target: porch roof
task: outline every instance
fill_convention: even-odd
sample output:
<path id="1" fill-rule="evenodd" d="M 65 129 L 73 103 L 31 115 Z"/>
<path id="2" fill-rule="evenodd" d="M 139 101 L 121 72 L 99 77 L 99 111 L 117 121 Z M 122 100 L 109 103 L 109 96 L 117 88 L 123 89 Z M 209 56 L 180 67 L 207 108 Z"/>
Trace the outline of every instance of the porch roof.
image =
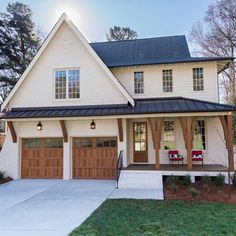
<path id="1" fill-rule="evenodd" d="M 135 106 L 133 107 L 129 104 L 104 105 L 82 106 L 65 106 L 43 107 L 16 108 L 13 108 L 11 111 L 5 112 L 2 118 L 5 119 L 32 118 L 41 118 L 64 117 L 85 117 L 121 115 L 149 114 L 172 113 L 182 113 L 205 112 L 223 112 L 236 111 L 236 106 L 227 105 L 204 101 L 187 98 L 179 97 L 172 97 L 170 98 L 161 98 L 139 99 L 135 99 Z"/>

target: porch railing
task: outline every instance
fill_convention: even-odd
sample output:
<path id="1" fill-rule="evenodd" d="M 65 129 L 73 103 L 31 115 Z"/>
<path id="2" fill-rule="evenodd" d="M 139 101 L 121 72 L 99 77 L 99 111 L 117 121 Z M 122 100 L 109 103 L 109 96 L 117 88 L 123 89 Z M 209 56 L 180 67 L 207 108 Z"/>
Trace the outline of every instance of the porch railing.
<path id="1" fill-rule="evenodd" d="M 121 171 L 123 167 L 123 152 L 125 151 L 121 150 L 119 154 L 119 156 L 117 162 L 117 187 L 118 189 L 118 184 Z"/>

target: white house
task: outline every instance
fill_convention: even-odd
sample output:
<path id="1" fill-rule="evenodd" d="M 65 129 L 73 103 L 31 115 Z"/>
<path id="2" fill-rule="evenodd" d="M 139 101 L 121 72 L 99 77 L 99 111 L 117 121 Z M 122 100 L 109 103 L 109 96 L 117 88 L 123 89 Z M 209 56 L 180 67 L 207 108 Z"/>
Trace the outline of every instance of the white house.
<path id="1" fill-rule="evenodd" d="M 58 178 L 69 179 L 78 178 L 115 179 L 117 175 L 117 161 L 119 155 L 123 160 L 123 172 L 132 173 L 136 170 L 142 173 L 146 173 L 150 170 L 163 173 L 199 173 L 227 171 L 227 166 L 230 171 L 234 170 L 232 132 L 232 117 L 231 113 L 236 107 L 228 105 L 219 104 L 219 97 L 218 74 L 227 67 L 234 58 L 216 57 L 191 57 L 185 36 L 174 36 L 111 42 L 89 43 L 64 13 L 52 30 L 40 49 L 16 85 L 2 105 L 2 109 L 8 128 L 5 141 L 0 156 L 0 168 L 15 179 L 24 178 Z M 183 164 L 178 162 L 170 163 L 169 156 L 169 150 L 178 150 L 183 157 Z M 192 159 L 192 150 L 203 150 L 203 163 Z"/>

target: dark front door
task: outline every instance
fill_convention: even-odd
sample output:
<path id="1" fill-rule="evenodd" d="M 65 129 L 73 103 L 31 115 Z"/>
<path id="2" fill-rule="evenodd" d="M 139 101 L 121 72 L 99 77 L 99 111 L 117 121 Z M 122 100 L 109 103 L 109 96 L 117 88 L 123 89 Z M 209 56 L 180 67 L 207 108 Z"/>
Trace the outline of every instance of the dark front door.
<path id="1" fill-rule="evenodd" d="M 147 123 L 145 122 L 137 122 L 133 123 L 133 146 L 134 158 L 133 156 L 134 162 L 148 162 L 148 156 L 147 137 Z"/>

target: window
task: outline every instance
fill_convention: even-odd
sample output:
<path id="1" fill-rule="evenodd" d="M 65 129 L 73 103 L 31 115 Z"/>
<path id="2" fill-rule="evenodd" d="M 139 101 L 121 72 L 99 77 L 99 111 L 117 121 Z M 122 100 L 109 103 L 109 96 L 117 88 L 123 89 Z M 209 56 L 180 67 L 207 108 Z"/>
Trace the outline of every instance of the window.
<path id="1" fill-rule="evenodd" d="M 56 139 L 58 138 L 46 138 L 45 141 L 45 148 L 63 148 L 63 140 L 60 138 Z"/>
<path id="2" fill-rule="evenodd" d="M 91 138 L 74 138 L 73 141 L 73 147 L 76 148 L 84 148 L 93 147 L 93 139 Z"/>
<path id="3" fill-rule="evenodd" d="M 205 130 L 205 121 L 203 120 L 198 120 L 197 119 L 194 133 L 194 137 L 193 148 L 197 150 L 204 150 L 206 149 L 206 145 Z"/>
<path id="4" fill-rule="evenodd" d="M 144 77 L 143 72 L 134 72 L 134 93 L 136 94 L 140 94 L 144 93 Z"/>
<path id="5" fill-rule="evenodd" d="M 164 70 L 162 71 L 163 83 L 163 92 L 173 92 L 173 83 L 172 74 L 172 70 Z"/>
<path id="6" fill-rule="evenodd" d="M 170 120 L 168 121 L 164 121 L 164 149 L 166 150 L 170 150 L 175 149 L 176 146 L 175 145 L 174 127 L 174 121 L 170 121 Z"/>
<path id="7" fill-rule="evenodd" d="M 204 90 L 203 79 L 203 68 L 193 68 L 193 91 L 202 91 Z"/>
<path id="8" fill-rule="evenodd" d="M 137 122 L 132 125 L 134 125 L 133 130 L 134 128 L 134 151 L 146 151 L 147 149 L 147 127 L 145 122 Z"/>
<path id="9" fill-rule="evenodd" d="M 65 99 L 70 98 L 68 99 L 79 98 L 80 96 L 80 71 L 77 69 L 69 69 L 67 70 L 56 70 L 55 73 L 55 99 Z"/>
<path id="10" fill-rule="evenodd" d="M 0 133 L 5 133 L 5 121 L 4 120 L 0 120 Z"/>
<path id="11" fill-rule="evenodd" d="M 96 147 L 115 147 L 117 146 L 117 142 L 115 138 L 97 138 L 96 141 Z"/>

